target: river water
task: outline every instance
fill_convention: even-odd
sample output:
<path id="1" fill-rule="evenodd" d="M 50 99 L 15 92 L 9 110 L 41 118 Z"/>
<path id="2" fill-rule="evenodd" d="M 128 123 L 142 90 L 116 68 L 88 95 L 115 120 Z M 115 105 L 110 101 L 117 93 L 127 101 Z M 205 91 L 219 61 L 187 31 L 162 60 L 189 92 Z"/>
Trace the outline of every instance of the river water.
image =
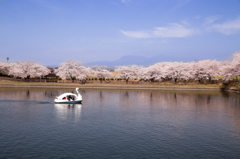
<path id="1" fill-rule="evenodd" d="M 54 104 L 53 100 L 56 96 L 66 92 L 74 92 L 74 89 L 54 89 L 32 88 L 0 88 L 0 159 L 11 158 L 32 158 L 55 159 L 59 158 L 63 159 L 80 158 L 125 158 L 129 159 L 140 158 L 240 158 L 240 94 L 212 91 L 157 91 L 133 90 L 129 91 L 123 90 L 80 90 L 80 93 L 83 97 L 83 104 L 68 105 Z"/>

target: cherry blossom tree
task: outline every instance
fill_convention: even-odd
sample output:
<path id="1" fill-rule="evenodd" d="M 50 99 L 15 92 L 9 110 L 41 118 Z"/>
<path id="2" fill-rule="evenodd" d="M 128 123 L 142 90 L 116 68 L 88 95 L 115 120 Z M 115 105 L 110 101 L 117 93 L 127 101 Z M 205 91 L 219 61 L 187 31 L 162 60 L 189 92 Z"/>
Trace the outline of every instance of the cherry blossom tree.
<path id="1" fill-rule="evenodd" d="M 161 77 L 162 79 L 165 73 L 164 70 L 164 63 L 157 63 L 148 67 L 143 68 L 139 70 L 138 77 L 144 80 L 158 81 L 161 80 Z"/>
<path id="2" fill-rule="evenodd" d="M 78 79 L 82 80 L 86 78 L 90 73 L 90 69 L 86 67 L 82 66 L 82 63 L 78 61 L 68 60 L 67 61 L 63 63 L 56 69 L 53 71 L 55 72 L 57 76 L 62 77 L 60 78 L 65 79 L 69 78 L 73 81 L 75 78 Z"/>
<path id="3" fill-rule="evenodd" d="M 223 81 L 228 82 L 231 78 L 235 76 L 235 68 L 232 62 L 231 64 L 229 61 L 225 61 L 220 68 L 220 72 L 222 76 L 223 74 Z"/>
<path id="4" fill-rule="evenodd" d="M 10 64 L 6 63 L 1 63 L 0 61 L 0 73 L 8 74 L 10 66 Z"/>
<path id="5" fill-rule="evenodd" d="M 26 61 L 21 61 L 23 62 L 19 62 L 10 64 L 9 69 L 8 75 L 13 75 L 15 77 L 27 78 L 28 80 L 30 77 L 31 76 L 42 76 L 46 75 L 50 73 L 50 70 L 48 68 L 34 62 Z"/>
<path id="6" fill-rule="evenodd" d="M 181 78 L 182 74 L 183 76 L 182 72 L 183 68 L 184 70 L 184 66 L 182 62 L 172 62 L 168 63 L 168 65 L 166 69 L 167 71 L 167 77 L 170 78 L 174 80 L 174 82 L 177 82 L 177 79 L 180 78 Z"/>
<path id="7" fill-rule="evenodd" d="M 149 67 L 144 67 L 140 69 L 139 70 L 137 75 L 139 79 L 148 80 L 151 78 L 153 73 L 151 75 L 151 72 L 154 72 L 154 69 L 149 69 Z"/>
<path id="8" fill-rule="evenodd" d="M 141 68 L 142 67 L 140 67 L 136 65 L 127 66 L 123 65 L 125 66 L 116 66 L 115 72 L 116 72 L 120 73 L 116 76 L 119 78 L 122 78 L 126 80 L 126 84 L 128 84 L 128 80 L 132 78 L 137 78 L 138 73 Z"/>
<path id="9" fill-rule="evenodd" d="M 127 84 L 130 78 L 138 78 L 146 80 L 155 81 L 159 81 L 163 79 L 168 78 L 173 79 L 175 82 L 179 79 L 189 79 L 198 80 L 207 79 L 211 80 L 213 78 L 217 76 L 223 76 L 223 80 L 227 82 L 233 77 L 236 77 L 237 79 L 240 74 L 240 53 L 234 53 L 232 62 L 223 62 L 215 60 L 206 60 L 190 62 L 163 62 L 157 63 L 148 67 L 139 66 L 135 65 L 129 66 L 116 66 L 115 72 L 119 73 L 117 77 L 125 79 Z M 106 68 L 105 66 L 94 66 L 91 68 L 82 66 L 81 62 L 71 60 L 67 60 L 67 61 L 61 64 L 59 68 L 55 69 L 54 73 L 64 79 L 70 78 L 72 80 L 76 79 L 83 80 L 90 75 L 91 72 L 95 74 L 102 81 L 103 78 L 109 78 L 113 76 Z M 15 77 L 30 78 L 30 76 L 41 76 L 49 74 L 50 70 L 43 66 L 39 64 L 32 62 L 26 62 L 22 62 L 12 63 L 0 63 L 0 72 L 5 74 L 12 75 Z"/>
<path id="10" fill-rule="evenodd" d="M 1 63 L 0 61 L 0 72 L 3 73 L 3 69 L 5 65 L 5 63 Z"/>
<path id="11" fill-rule="evenodd" d="M 191 75 L 193 68 L 192 70 L 192 65 L 194 65 L 190 62 L 185 63 L 181 62 L 168 62 L 168 64 L 165 68 L 165 75 L 168 79 L 169 78 L 173 79 L 174 82 L 177 82 L 178 79 L 186 79 L 184 80 L 190 79 L 194 76 Z"/>
<path id="12" fill-rule="evenodd" d="M 232 62 L 226 61 L 224 62 L 220 68 L 220 74 L 223 75 L 223 81 L 228 82 L 232 77 L 236 77 L 237 80 L 240 73 L 240 53 L 236 53 L 233 55 L 233 59 Z"/>
<path id="13" fill-rule="evenodd" d="M 105 78 L 109 78 L 113 76 L 112 73 L 110 73 L 107 69 L 106 71 L 106 66 L 92 66 L 92 71 L 95 75 L 101 79 L 101 83 L 104 77 Z"/>
<path id="14" fill-rule="evenodd" d="M 80 80 L 84 80 L 89 76 L 91 72 L 91 68 L 89 67 L 80 66 L 76 69 L 78 69 L 78 75 L 75 77 Z"/>
<path id="15" fill-rule="evenodd" d="M 234 72 L 234 76 L 236 76 L 237 80 L 239 75 L 240 75 L 240 53 L 236 52 L 238 53 L 236 53 L 232 56 L 234 56 L 232 63 L 233 66 L 235 70 Z"/>
<path id="16" fill-rule="evenodd" d="M 222 64 L 222 62 L 214 60 L 201 60 L 203 61 L 195 62 L 191 63 L 191 67 L 190 73 L 191 71 L 191 77 L 195 80 L 199 80 L 199 81 L 203 79 L 212 79 L 210 78 L 215 77 L 219 75 L 220 75 L 220 67 Z"/>
<path id="17" fill-rule="evenodd" d="M 221 61 L 211 60 L 203 60 L 205 61 L 193 62 L 189 62 L 185 63 L 181 62 L 163 62 L 157 63 L 146 68 L 141 69 L 139 72 L 142 72 L 139 74 L 141 78 L 145 80 L 158 81 L 164 78 L 168 78 L 173 79 L 176 83 L 177 79 L 190 79 L 199 80 L 208 78 L 210 79 L 220 74 L 219 69 L 221 65 Z"/>
<path id="18" fill-rule="evenodd" d="M 179 73 L 179 77 L 186 80 L 191 79 L 192 79 L 192 73 L 191 75 L 192 67 L 193 62 L 188 62 L 186 63 L 181 63 L 181 67 L 178 69 L 180 69 Z"/>
<path id="19" fill-rule="evenodd" d="M 181 73 L 180 68 L 180 63 L 174 62 L 176 63 L 170 62 L 159 62 L 161 63 L 157 63 L 146 68 L 141 69 L 139 75 L 142 79 L 147 80 L 156 81 L 160 81 L 165 78 L 176 78 L 180 77 Z"/>

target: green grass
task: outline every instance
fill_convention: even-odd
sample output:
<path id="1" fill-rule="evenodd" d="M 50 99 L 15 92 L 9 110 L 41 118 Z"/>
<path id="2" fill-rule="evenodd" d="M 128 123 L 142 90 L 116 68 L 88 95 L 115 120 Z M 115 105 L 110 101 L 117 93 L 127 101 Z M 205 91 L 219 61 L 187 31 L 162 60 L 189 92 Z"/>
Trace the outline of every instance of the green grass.
<path id="1" fill-rule="evenodd" d="M 150 87 L 154 88 L 159 87 L 168 87 L 187 88 L 220 88 L 220 85 L 218 84 L 191 84 L 193 83 L 185 84 L 178 84 L 164 83 L 154 84 L 150 83 L 138 84 L 126 84 L 125 82 L 117 84 L 118 83 L 88 83 L 84 84 L 76 83 L 61 83 L 37 82 L 26 82 L 10 81 L 6 81 L 2 80 L 1 82 L 0 80 L 0 85 L 16 86 L 45 86 L 43 87 L 52 86 L 60 86 L 58 87 L 65 86 L 70 86 L 89 87 L 90 86 L 95 87 L 115 87 L 119 86 L 128 87 Z"/>

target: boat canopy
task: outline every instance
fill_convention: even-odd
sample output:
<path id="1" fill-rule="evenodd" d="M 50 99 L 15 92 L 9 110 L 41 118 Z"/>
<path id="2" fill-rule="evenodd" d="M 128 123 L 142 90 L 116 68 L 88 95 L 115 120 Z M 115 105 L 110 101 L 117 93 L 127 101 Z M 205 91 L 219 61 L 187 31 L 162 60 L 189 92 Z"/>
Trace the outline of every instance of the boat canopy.
<path id="1" fill-rule="evenodd" d="M 72 93 L 65 93 L 57 97 L 60 99 L 61 99 L 70 95 L 73 96 L 77 97 L 77 95 Z"/>

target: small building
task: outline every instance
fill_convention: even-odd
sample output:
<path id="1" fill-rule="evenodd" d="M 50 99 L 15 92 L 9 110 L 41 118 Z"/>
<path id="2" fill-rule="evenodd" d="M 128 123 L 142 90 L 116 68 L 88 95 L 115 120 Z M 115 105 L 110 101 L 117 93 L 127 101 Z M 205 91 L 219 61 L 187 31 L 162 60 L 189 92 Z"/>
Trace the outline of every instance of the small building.
<path id="1" fill-rule="evenodd" d="M 44 76 L 44 78 L 51 79 L 57 79 L 60 77 L 58 76 L 54 73 L 54 70 L 55 68 L 46 67 L 51 71 L 48 75 Z"/>

